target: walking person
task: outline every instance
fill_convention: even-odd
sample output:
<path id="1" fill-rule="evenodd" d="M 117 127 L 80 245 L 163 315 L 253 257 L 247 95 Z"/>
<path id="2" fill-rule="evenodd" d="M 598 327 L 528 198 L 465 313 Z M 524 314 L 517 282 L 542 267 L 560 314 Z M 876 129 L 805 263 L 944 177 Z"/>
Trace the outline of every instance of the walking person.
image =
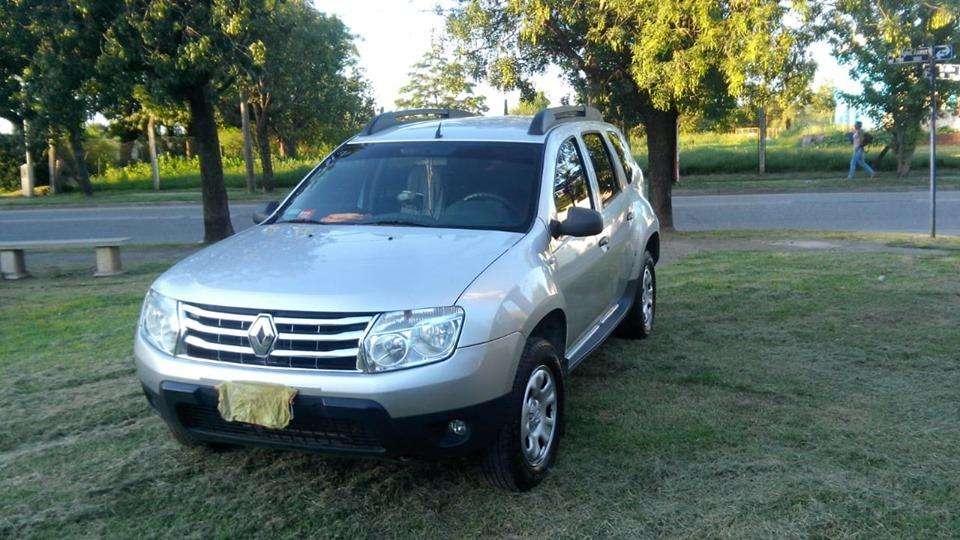
<path id="1" fill-rule="evenodd" d="M 854 150 L 849 169 L 848 180 L 852 180 L 854 178 L 858 164 L 862 168 L 869 174 L 870 178 L 874 178 L 877 175 L 864 158 L 865 146 L 869 143 L 871 138 L 862 128 L 862 122 L 856 121 L 854 125 L 854 130 L 852 135 L 852 139 Z"/>

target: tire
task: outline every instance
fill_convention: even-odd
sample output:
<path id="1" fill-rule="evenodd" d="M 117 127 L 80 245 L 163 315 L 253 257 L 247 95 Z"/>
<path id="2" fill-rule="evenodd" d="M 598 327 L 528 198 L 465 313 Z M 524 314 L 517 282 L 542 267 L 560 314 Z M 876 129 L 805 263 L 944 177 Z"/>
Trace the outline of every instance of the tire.
<path id="1" fill-rule="evenodd" d="M 638 285 L 634 301 L 627 315 L 617 329 L 617 336 L 629 339 L 645 339 L 651 335 L 656 313 L 656 274 L 653 259 L 649 251 L 644 251 Z"/>
<path id="2" fill-rule="evenodd" d="M 540 483 L 546 476 L 557 456 L 564 421 L 563 409 L 564 399 L 562 373 L 559 355 L 551 343 L 541 338 L 533 337 L 527 341 L 518 367 L 509 404 L 507 421 L 502 427 L 483 458 L 482 467 L 485 478 L 494 486 L 505 490 L 517 492 L 528 491 Z M 539 452 L 531 444 L 535 437 Z M 548 391 L 551 384 L 553 392 Z"/>

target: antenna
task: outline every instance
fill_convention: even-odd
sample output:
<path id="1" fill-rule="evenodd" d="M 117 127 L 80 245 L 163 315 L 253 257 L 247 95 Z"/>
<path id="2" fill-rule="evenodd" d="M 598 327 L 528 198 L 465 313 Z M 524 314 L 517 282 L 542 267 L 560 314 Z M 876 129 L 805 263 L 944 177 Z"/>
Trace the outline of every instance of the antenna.
<path id="1" fill-rule="evenodd" d="M 437 139 L 442 138 L 441 130 L 442 126 L 442 121 L 438 122 L 438 126 L 435 134 L 435 138 Z"/>

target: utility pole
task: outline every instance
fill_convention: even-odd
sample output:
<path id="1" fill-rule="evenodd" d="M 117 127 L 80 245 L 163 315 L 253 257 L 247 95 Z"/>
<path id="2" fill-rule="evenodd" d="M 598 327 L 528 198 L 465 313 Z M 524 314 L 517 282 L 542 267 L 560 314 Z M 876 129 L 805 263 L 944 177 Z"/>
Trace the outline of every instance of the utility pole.
<path id="1" fill-rule="evenodd" d="M 936 158 L 937 132 L 936 124 L 937 102 L 937 80 L 938 72 L 936 64 L 936 54 L 930 54 L 930 81 L 931 85 L 930 122 L 930 202 L 931 209 L 930 218 L 930 234 L 931 238 L 936 238 L 936 199 L 937 181 Z M 935 51 L 935 45 L 931 45 L 931 51 Z"/>
<path id="2" fill-rule="evenodd" d="M 243 145 L 243 155 L 245 164 L 246 186 L 247 192 L 252 193 L 255 189 L 255 177 L 251 137 L 249 111 L 247 100 L 243 97 L 240 103 L 241 122 Z"/>
<path id="3" fill-rule="evenodd" d="M 148 144 L 148 151 L 150 159 L 153 184 L 153 188 L 156 192 L 160 190 L 160 181 L 155 134 L 155 117 L 151 114 L 148 118 L 147 128 Z"/>

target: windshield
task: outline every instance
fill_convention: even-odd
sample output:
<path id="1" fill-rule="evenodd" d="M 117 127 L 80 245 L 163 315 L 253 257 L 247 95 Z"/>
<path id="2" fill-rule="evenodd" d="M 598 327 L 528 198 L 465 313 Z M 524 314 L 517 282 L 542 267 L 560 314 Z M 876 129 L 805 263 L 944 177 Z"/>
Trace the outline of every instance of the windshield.
<path id="1" fill-rule="evenodd" d="M 533 216 L 543 148 L 541 144 L 449 141 L 355 144 L 345 145 L 328 158 L 294 194 L 281 212 L 277 222 L 357 224 L 377 224 L 526 231 Z"/>

